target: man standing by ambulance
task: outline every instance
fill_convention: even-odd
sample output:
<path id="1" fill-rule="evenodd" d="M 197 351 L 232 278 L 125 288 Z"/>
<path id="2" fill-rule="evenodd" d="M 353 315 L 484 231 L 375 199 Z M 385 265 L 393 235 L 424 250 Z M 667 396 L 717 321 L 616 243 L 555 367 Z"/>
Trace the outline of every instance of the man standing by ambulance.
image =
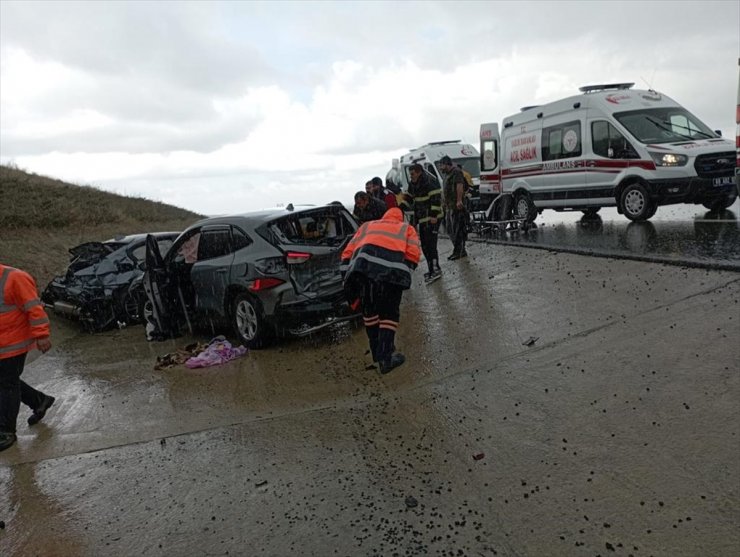
<path id="1" fill-rule="evenodd" d="M 32 388 L 20 379 L 24 366 L 27 353 L 35 347 L 44 353 L 51 349 L 49 320 L 38 297 L 36 286 L 30 275 L 26 272 L 0 264 L 0 452 L 16 443 L 16 423 L 21 401 L 34 411 L 28 419 L 29 426 L 40 422 L 54 402 L 54 398 Z"/>
<path id="2" fill-rule="evenodd" d="M 466 180 L 460 167 L 455 164 L 449 156 L 445 156 L 439 161 L 440 169 L 445 176 L 443 194 L 445 210 L 446 226 L 453 245 L 453 252 L 447 259 L 456 260 L 467 256 L 465 244 L 467 236 L 468 214 L 465 205 L 465 198 Z"/>
<path id="3" fill-rule="evenodd" d="M 340 266 L 344 279 L 345 291 L 353 306 L 359 300 L 373 360 L 379 364 L 380 372 L 385 374 L 404 363 L 405 357 L 400 353 L 395 352 L 395 334 L 399 325 L 402 293 L 411 286 L 412 274 L 420 259 L 419 239 L 415 229 L 404 221 L 401 209 L 393 208 L 386 212 L 382 219 L 368 222 L 360 227 L 342 253 Z"/>

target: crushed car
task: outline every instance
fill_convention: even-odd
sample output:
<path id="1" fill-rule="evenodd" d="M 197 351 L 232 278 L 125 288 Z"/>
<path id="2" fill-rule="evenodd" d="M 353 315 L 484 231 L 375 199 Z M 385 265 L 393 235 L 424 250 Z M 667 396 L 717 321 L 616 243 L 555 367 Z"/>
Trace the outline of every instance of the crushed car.
<path id="1" fill-rule="evenodd" d="M 224 325 L 233 329 L 240 342 L 251 348 L 263 348 L 278 336 L 304 336 L 335 323 L 358 317 L 345 300 L 340 267 L 341 252 L 359 227 L 345 207 L 338 202 L 318 207 L 289 205 L 285 208 L 205 219 L 191 226 L 180 235 L 163 258 L 153 236 L 147 240 L 147 269 L 143 281 L 147 296 L 147 339 L 158 340 L 179 336 L 184 330 L 199 326 L 215 332 Z"/>
<path id="2" fill-rule="evenodd" d="M 86 331 L 97 332 L 114 327 L 142 322 L 142 312 L 145 296 L 139 280 L 139 288 L 130 288 L 143 274 L 146 267 L 146 244 L 147 234 L 136 234 L 99 242 L 86 242 L 70 249 L 70 263 L 65 273 L 56 277 L 47 285 L 41 297 L 44 304 L 56 314 L 78 320 Z M 174 231 L 151 234 L 156 247 L 166 253 L 179 233 Z"/>

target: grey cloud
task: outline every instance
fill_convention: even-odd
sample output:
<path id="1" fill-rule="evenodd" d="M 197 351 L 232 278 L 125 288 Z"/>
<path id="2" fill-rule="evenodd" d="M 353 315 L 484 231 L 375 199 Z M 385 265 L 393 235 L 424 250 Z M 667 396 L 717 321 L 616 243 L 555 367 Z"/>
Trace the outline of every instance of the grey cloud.
<path id="1" fill-rule="evenodd" d="M 2 157 L 14 157 L 38 155 L 54 151 L 65 153 L 85 152 L 90 153 L 123 152 L 134 154 L 147 153 L 167 153 L 175 151 L 192 151 L 202 153 L 212 152 L 228 144 L 244 140 L 256 124 L 257 119 L 241 118 L 208 122 L 187 126 L 152 125 L 143 123 L 121 122 L 99 128 L 83 131 L 68 132 L 37 138 L 31 138 L 4 132 L 2 139 Z"/>
<path id="2" fill-rule="evenodd" d="M 225 34 L 218 10 L 210 9 L 210 3 L 127 2 L 18 2 L 2 4 L 1 33 L 3 46 L 18 46 L 40 60 L 51 60 L 96 75 L 144 76 L 174 83 L 183 88 L 218 94 L 238 93 L 248 85 L 266 83 L 275 73 L 262 58 L 258 50 L 248 42 L 248 29 Z"/>
<path id="3" fill-rule="evenodd" d="M 327 148 L 321 153 L 340 156 L 359 154 L 378 151 L 386 152 L 403 148 L 415 139 L 413 135 L 391 118 L 383 117 L 371 121 L 357 122 L 355 126 L 353 135 L 340 145 Z"/>

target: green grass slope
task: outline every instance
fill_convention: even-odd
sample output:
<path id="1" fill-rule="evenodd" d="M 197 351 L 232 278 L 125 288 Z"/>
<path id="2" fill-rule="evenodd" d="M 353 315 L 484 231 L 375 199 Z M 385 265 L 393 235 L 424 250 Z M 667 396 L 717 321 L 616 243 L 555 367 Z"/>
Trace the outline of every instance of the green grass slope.
<path id="1" fill-rule="evenodd" d="M 109 193 L 92 187 L 75 185 L 5 166 L 0 166 L 0 262 L 26 270 L 32 274 L 42 290 L 50 278 L 64 270 L 69 260 L 68 249 L 83 242 L 105 240 L 121 234 L 162 231 L 180 231 L 202 216 L 189 211 L 159 202 Z"/>

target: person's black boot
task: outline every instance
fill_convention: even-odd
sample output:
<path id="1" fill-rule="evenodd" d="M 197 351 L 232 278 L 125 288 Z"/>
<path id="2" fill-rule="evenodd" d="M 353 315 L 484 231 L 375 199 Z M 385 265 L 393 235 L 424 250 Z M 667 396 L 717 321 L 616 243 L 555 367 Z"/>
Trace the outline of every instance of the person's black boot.
<path id="1" fill-rule="evenodd" d="M 4 432 L 0 432 L 0 451 L 7 449 L 13 445 L 16 442 L 17 438 L 15 433 Z"/>
<path id="2" fill-rule="evenodd" d="M 380 374 L 386 374 L 403 364 L 405 361 L 405 356 L 400 353 L 395 353 L 387 360 L 379 362 Z"/>
<path id="3" fill-rule="evenodd" d="M 378 343 L 379 345 L 378 337 L 379 329 L 377 325 L 369 326 L 371 327 L 366 326 L 366 333 L 368 337 L 370 349 L 373 363 L 378 361 Z"/>
<path id="4" fill-rule="evenodd" d="M 55 401 L 55 398 L 47 395 L 38 408 L 34 409 L 32 414 L 27 421 L 30 426 L 34 425 L 43 419 L 48 409 L 52 406 Z"/>

